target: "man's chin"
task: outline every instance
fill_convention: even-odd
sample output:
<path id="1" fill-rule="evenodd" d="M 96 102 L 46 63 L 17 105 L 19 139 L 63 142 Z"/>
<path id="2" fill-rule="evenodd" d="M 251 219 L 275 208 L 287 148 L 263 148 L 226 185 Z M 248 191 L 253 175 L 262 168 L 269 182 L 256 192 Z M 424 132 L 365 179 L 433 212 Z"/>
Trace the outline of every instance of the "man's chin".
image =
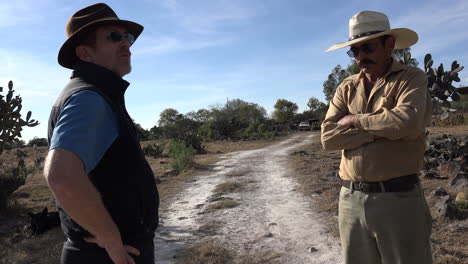
<path id="1" fill-rule="evenodd" d="M 370 73 L 372 71 L 371 67 L 366 66 L 362 66 L 360 67 L 361 71 L 363 71 L 365 73 Z"/>

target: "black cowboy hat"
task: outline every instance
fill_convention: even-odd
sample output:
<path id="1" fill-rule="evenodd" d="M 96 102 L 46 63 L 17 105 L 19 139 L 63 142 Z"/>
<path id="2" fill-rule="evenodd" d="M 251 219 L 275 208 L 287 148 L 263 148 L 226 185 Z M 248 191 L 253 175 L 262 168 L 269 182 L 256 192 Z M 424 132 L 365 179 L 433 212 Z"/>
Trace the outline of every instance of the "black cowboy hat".
<path id="1" fill-rule="evenodd" d="M 73 69 L 78 58 L 75 53 L 75 48 L 86 34 L 89 33 L 91 29 L 98 25 L 110 24 L 122 26 L 137 39 L 143 30 L 143 26 L 135 22 L 119 19 L 114 11 L 107 5 L 103 3 L 98 3 L 82 9 L 73 14 L 66 24 L 66 31 L 67 39 L 62 46 L 58 54 L 58 63 L 65 68 Z"/>

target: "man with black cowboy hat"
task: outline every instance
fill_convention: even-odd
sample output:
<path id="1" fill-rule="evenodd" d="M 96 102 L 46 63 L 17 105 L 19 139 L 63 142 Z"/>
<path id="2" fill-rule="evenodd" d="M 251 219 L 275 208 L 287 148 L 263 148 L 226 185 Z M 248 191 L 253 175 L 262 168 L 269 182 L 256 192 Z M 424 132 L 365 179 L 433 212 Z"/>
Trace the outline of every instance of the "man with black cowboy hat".
<path id="1" fill-rule="evenodd" d="M 135 127 L 125 107 L 124 94 L 129 84 L 122 77 L 131 71 L 131 54 L 129 49 L 143 30 L 142 26 L 133 22 L 119 19 L 113 10 L 105 4 L 99 3 L 80 10 L 71 16 L 66 26 L 67 39 L 59 51 L 58 62 L 62 66 L 73 70 L 70 82 L 63 89 L 52 109 L 49 121 L 49 151 L 44 169 L 44 174 L 51 189 L 55 195 L 60 214 L 62 228 L 67 238 L 63 248 L 61 263 L 117 263 L 121 264 L 140 263 L 154 263 L 154 233 L 158 223 L 158 212 L 159 200 L 153 172 L 148 164 L 140 147 Z"/>
<path id="2" fill-rule="evenodd" d="M 416 264 L 432 263 L 430 239 L 432 219 L 419 182 L 418 173 L 422 168 L 425 149 L 425 128 L 430 119 L 432 106 L 424 72 L 417 68 L 403 65 L 394 60 L 391 55 L 394 49 L 407 48 L 416 43 L 418 38 L 414 31 L 404 28 L 390 29 L 389 20 L 385 14 L 371 11 L 362 11 L 351 17 L 349 24 L 349 41 L 331 46 L 327 51 L 350 47 L 348 55 L 356 60 L 361 70 L 358 74 L 349 77 L 338 86 L 322 125 L 321 141 L 326 150 L 343 150 L 339 173 L 342 181 L 339 204 L 339 229 L 345 263 L 368 264 Z"/>

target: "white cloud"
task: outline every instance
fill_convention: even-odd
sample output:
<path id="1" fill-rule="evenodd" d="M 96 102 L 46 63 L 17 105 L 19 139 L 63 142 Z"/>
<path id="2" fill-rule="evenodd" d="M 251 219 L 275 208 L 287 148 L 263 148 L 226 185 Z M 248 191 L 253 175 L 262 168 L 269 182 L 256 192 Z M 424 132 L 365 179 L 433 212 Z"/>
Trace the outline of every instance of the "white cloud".
<path id="1" fill-rule="evenodd" d="M 397 18 L 391 22 L 393 27 L 404 27 L 412 29 L 418 33 L 420 40 L 413 52 L 415 56 L 422 56 L 427 53 L 439 51 L 460 42 L 468 40 L 468 32 L 463 25 L 468 24 L 468 1 L 460 1 L 447 3 L 438 1 L 423 5 L 418 10 L 412 9 L 405 13 L 402 13 L 401 17 Z"/>

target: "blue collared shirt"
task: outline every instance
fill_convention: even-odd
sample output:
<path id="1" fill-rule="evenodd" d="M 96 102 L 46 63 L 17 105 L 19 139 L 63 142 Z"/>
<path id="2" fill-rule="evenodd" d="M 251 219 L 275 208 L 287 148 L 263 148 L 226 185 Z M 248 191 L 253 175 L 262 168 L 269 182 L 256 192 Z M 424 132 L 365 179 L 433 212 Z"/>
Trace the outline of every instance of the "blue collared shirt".
<path id="1" fill-rule="evenodd" d="M 64 105 L 54 129 L 52 137 L 50 141 L 49 150 L 57 148 L 65 149 L 74 153 L 82 160 L 85 171 L 88 173 L 95 168 L 113 142 L 119 134 L 119 130 L 117 118 L 110 105 L 97 93 L 93 91 L 85 90 L 76 93 L 71 96 Z"/>

